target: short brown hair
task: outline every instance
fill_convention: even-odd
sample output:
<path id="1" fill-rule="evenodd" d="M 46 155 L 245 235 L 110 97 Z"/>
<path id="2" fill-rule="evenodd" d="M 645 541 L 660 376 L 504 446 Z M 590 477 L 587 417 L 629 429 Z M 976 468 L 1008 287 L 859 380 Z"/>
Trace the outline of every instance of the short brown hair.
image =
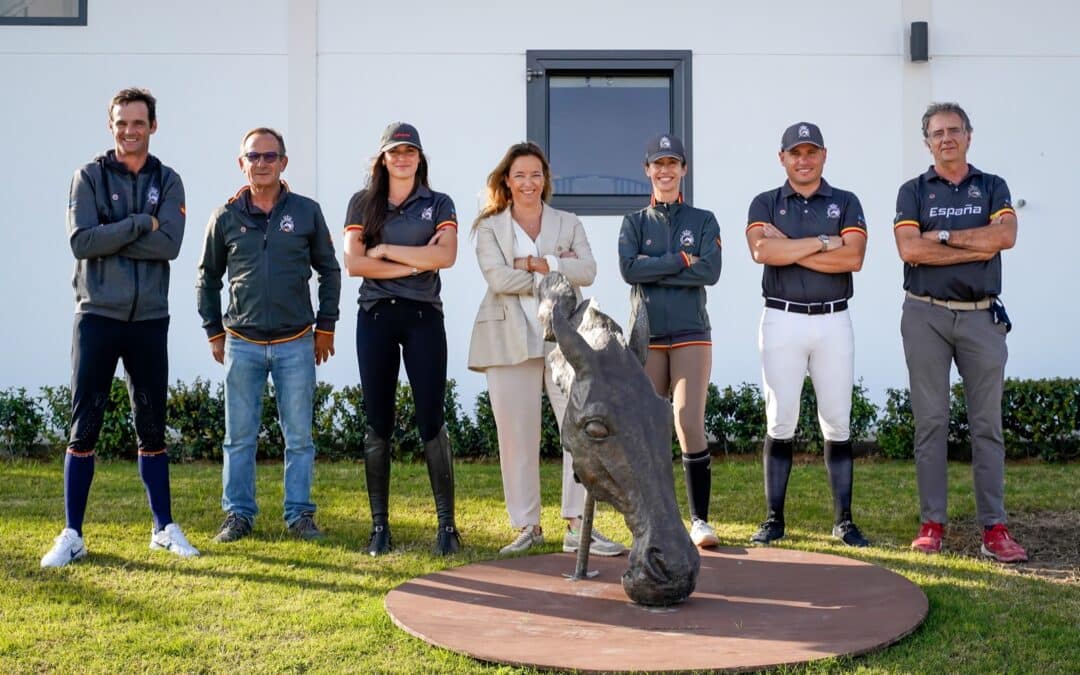
<path id="1" fill-rule="evenodd" d="M 961 119 L 965 130 L 968 134 L 974 130 L 967 114 L 957 103 L 951 102 L 936 102 L 929 105 L 922 118 L 922 131 L 924 138 L 928 138 L 928 127 L 930 119 L 936 114 L 951 113 L 957 114 Z"/>
<path id="2" fill-rule="evenodd" d="M 263 134 L 270 135 L 276 139 L 279 145 L 279 151 L 282 156 L 286 156 L 286 149 L 283 135 L 275 129 L 267 127 L 258 127 L 250 130 L 243 136 L 241 144 L 241 154 L 242 154 L 247 141 L 251 136 Z"/>
<path id="3" fill-rule="evenodd" d="M 111 100 L 108 109 L 108 120 L 113 121 L 113 108 L 118 105 L 124 105 L 135 102 L 142 102 L 147 106 L 149 123 L 152 125 L 156 122 L 156 99 L 147 89 L 131 87 L 120 90 Z"/>

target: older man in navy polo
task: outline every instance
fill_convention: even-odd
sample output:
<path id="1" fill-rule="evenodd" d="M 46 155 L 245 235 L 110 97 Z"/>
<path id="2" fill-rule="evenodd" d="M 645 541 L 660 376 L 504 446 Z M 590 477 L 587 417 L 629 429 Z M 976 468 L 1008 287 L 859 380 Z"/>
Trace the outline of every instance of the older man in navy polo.
<path id="1" fill-rule="evenodd" d="M 954 360 L 964 384 L 970 430 L 977 518 L 983 529 L 981 553 L 1002 562 L 1026 562 L 1027 552 L 1012 539 L 1005 524 L 1004 493 L 1004 451 L 1001 410 L 1004 370 L 1007 357 L 1006 334 L 1011 326 L 999 297 L 1001 290 L 1001 252 L 1016 244 L 1017 221 L 1006 182 L 967 163 L 972 127 L 967 113 L 956 103 L 930 104 L 922 119 L 923 136 L 935 162 L 925 173 L 908 181 L 899 189 L 894 234 L 904 269 L 905 298 L 901 324 L 915 424 L 915 456 L 920 499 L 921 528 L 911 547 L 927 553 L 939 553 L 947 511 L 947 438 L 949 418 L 949 377 Z"/>

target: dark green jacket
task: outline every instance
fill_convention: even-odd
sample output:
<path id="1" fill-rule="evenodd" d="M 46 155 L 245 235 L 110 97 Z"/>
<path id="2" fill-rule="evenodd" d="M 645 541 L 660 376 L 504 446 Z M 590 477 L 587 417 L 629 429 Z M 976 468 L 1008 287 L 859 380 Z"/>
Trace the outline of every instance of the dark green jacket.
<path id="1" fill-rule="evenodd" d="M 208 223 L 196 283 L 198 309 L 208 336 L 213 339 L 228 330 L 250 340 L 268 341 L 294 337 L 315 325 L 318 330 L 332 332 L 338 318 L 341 277 L 332 238 L 317 202 L 289 191 L 283 182 L 282 193 L 271 212 L 266 214 L 251 206 L 247 186 L 213 213 Z M 313 268 L 318 274 L 318 314 L 313 312 L 309 284 Z M 222 277 L 228 272 L 229 302 L 223 317 L 221 309 Z"/>
<path id="2" fill-rule="evenodd" d="M 76 260 L 72 283 L 74 288 L 77 313 L 89 313 L 124 321 L 150 320 L 168 317 L 169 262 L 178 256 L 185 228 L 184 190 L 180 177 L 151 154 L 138 174 L 133 174 L 109 151 L 77 170 L 72 180 L 67 215 L 67 230 L 71 248 Z M 152 216 L 159 220 L 159 229 L 152 230 Z"/>
<path id="3" fill-rule="evenodd" d="M 681 201 L 671 205 L 654 204 L 624 217 L 618 243 L 620 270 L 625 281 L 631 284 L 640 284 L 644 294 L 649 321 L 650 337 L 667 337 L 684 334 L 704 333 L 710 330 L 705 287 L 717 283 L 721 269 L 721 244 L 718 224 L 712 212 L 685 205 Z M 690 255 L 700 258 L 690 264 Z"/>

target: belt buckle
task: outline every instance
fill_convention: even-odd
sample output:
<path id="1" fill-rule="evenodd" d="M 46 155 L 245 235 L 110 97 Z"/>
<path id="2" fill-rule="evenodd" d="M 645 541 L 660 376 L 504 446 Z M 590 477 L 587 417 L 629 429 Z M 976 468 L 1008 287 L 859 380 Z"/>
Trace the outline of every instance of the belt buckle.
<path id="1" fill-rule="evenodd" d="M 807 311 L 808 315 L 819 315 L 827 313 L 826 306 L 827 308 L 827 303 L 807 303 Z"/>

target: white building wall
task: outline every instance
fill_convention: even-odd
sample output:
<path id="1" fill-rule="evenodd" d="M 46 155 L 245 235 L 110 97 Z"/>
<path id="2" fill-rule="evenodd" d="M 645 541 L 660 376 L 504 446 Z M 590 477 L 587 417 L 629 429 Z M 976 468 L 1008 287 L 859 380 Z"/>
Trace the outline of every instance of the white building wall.
<path id="1" fill-rule="evenodd" d="M 88 27 L 0 27 L 0 65 L 7 97 L 0 111 L 0 144 L 9 158 L 0 190 L 10 240 L 0 251 L 0 280 L 9 291 L 1 302 L 11 327 L 0 336 L 0 387 L 54 384 L 69 380 L 72 260 L 63 229 L 66 194 L 72 170 L 111 144 L 105 125 L 106 100 L 121 86 L 146 85 L 159 97 L 159 128 L 151 150 L 183 175 L 188 195 L 188 231 L 172 276 L 171 376 L 221 378 L 221 368 L 211 362 L 194 307 L 193 281 L 205 220 L 243 181 L 234 161 L 239 137 L 250 126 L 273 125 L 285 132 L 292 161 L 286 176 L 296 190 L 318 197 L 334 230 L 342 224 L 347 199 L 360 186 L 383 126 L 399 118 L 417 124 L 430 159 L 432 185 L 454 197 L 462 225 L 458 265 L 442 274 L 451 364 L 467 409 L 485 380 L 464 368 L 472 319 L 484 289 L 467 234 L 486 176 L 507 146 L 525 135 L 525 50 L 530 49 L 692 49 L 695 203 L 717 213 L 725 245 L 724 271 L 709 300 L 714 342 L 713 381 L 720 385 L 759 380 L 756 334 L 760 307 L 760 267 L 752 263 L 742 238 L 747 206 L 754 195 L 784 181 L 775 153 L 780 133 L 789 123 L 805 118 L 821 124 L 830 152 L 825 176 L 834 184 L 857 192 L 866 210 L 871 236 L 864 270 L 855 276 L 856 371 L 880 402 L 886 387 L 907 385 L 899 334 L 902 269 L 890 234 L 896 188 L 931 161 L 920 141 L 918 114 L 930 98 L 957 100 L 969 110 L 976 128 L 971 162 L 1008 179 L 1015 198 L 1025 199 L 1018 246 L 1005 254 L 1005 298 L 1017 326 L 1010 338 L 1010 377 L 1077 376 L 1080 362 L 1071 349 L 1080 318 L 1070 299 L 1076 287 L 1070 262 L 1080 237 L 1065 213 L 1073 112 L 1079 99 L 1080 48 L 1067 32 L 1080 18 L 1080 9 L 1069 3 L 941 0 L 722 3 L 678 1 L 666 4 L 660 17 L 655 3 L 555 2 L 520 6 L 494 2 L 402 4 L 340 0 L 295 0 L 127 4 L 111 0 L 90 0 Z M 626 288 L 619 277 L 615 249 L 620 217 L 588 217 L 584 219 L 600 270 L 591 294 L 619 321 L 626 316 Z M 345 279 L 336 357 L 320 369 L 320 378 L 339 385 L 357 382 L 353 337 L 358 280 Z M 919 17 L 930 21 L 931 62 L 911 65 L 906 57 L 906 23 Z"/>

